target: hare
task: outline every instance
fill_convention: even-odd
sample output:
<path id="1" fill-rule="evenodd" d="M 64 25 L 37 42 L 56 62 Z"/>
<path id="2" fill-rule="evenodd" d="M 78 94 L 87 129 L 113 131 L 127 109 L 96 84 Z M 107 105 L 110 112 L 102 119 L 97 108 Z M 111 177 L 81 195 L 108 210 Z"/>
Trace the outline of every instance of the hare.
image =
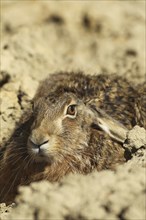
<path id="1" fill-rule="evenodd" d="M 51 182 L 58 181 L 66 175 L 70 173 L 76 173 L 87 174 L 95 170 L 99 171 L 105 169 L 114 169 L 117 164 L 123 163 L 128 159 L 122 146 L 122 144 L 126 138 L 126 132 L 136 124 L 141 126 L 145 126 L 145 101 L 143 95 L 145 91 L 145 87 L 139 86 L 133 88 L 127 80 L 114 75 L 86 75 L 81 72 L 77 73 L 60 72 L 51 75 L 41 83 L 32 102 L 32 109 L 30 108 L 25 112 L 20 121 L 20 125 L 17 127 L 9 141 L 3 154 L 2 153 L 0 176 L 0 185 L 1 189 L 0 196 L 0 200 L 4 202 L 12 201 L 16 193 L 18 185 L 24 184 L 28 184 L 33 181 L 37 181 L 45 179 Z"/>

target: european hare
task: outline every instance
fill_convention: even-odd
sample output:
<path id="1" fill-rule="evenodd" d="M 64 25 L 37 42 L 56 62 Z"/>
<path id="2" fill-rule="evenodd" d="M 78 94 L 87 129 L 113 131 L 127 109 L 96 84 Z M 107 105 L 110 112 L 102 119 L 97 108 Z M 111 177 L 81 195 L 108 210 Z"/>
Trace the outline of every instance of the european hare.
<path id="1" fill-rule="evenodd" d="M 121 143 L 125 140 L 127 130 L 131 128 L 136 124 L 144 126 L 144 92 L 145 88 L 133 88 L 125 79 L 116 76 L 100 75 L 85 75 L 82 73 L 66 73 L 62 72 L 57 74 L 53 74 L 40 85 L 33 100 L 33 110 L 29 109 L 22 117 L 20 125 L 15 131 L 10 140 L 3 155 L 1 162 L 0 181 L 1 190 L 0 197 L 1 201 L 10 201 L 15 193 L 18 185 L 23 184 L 27 184 L 32 181 L 36 181 L 46 179 L 52 182 L 60 180 L 65 175 L 69 173 L 80 173 L 85 174 L 89 173 L 93 170 L 112 169 L 118 164 L 123 163 L 126 159 L 125 153 Z"/>

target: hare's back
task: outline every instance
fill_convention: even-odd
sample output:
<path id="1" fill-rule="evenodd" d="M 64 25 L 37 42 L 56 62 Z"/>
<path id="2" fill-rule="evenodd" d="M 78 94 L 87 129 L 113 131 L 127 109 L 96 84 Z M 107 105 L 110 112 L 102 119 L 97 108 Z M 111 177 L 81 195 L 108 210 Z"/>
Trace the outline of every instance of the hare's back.
<path id="1" fill-rule="evenodd" d="M 58 73 L 50 75 L 47 80 L 43 81 L 36 94 L 35 99 L 37 99 L 40 97 L 44 97 L 52 94 L 55 100 L 56 99 L 64 93 L 69 92 L 74 93 L 77 97 L 85 102 L 85 103 L 92 100 L 96 105 L 96 106 L 105 110 L 108 114 L 121 122 L 129 128 L 133 127 L 137 123 L 135 115 L 136 114 L 135 109 L 135 102 L 138 96 L 137 90 L 133 88 L 127 80 L 121 77 L 118 77 L 114 75 L 108 75 L 104 74 L 98 75 L 86 75 L 81 72 L 75 73 L 71 72 L 69 73 L 63 72 Z"/>

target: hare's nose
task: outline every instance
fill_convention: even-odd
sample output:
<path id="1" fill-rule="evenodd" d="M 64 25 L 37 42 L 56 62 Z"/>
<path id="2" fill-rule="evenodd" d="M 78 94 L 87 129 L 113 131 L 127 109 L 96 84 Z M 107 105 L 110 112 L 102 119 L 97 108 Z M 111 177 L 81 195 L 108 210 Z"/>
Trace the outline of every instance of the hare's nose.
<path id="1" fill-rule="evenodd" d="M 40 143 L 36 143 L 33 139 L 29 138 L 29 142 L 32 147 L 32 148 L 36 149 L 41 148 L 41 146 L 49 142 L 49 140 L 44 141 Z"/>

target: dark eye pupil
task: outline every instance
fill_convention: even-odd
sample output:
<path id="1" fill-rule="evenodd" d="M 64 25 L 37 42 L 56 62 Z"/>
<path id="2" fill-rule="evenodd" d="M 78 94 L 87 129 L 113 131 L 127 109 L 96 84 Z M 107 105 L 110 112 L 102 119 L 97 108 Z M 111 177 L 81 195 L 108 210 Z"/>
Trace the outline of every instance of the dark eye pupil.
<path id="1" fill-rule="evenodd" d="M 67 114 L 72 115 L 76 114 L 75 113 L 75 105 L 70 105 L 72 106 L 69 106 L 67 110 Z"/>
<path id="2" fill-rule="evenodd" d="M 32 102 L 31 105 L 32 106 L 32 110 L 34 110 L 34 102 Z"/>

